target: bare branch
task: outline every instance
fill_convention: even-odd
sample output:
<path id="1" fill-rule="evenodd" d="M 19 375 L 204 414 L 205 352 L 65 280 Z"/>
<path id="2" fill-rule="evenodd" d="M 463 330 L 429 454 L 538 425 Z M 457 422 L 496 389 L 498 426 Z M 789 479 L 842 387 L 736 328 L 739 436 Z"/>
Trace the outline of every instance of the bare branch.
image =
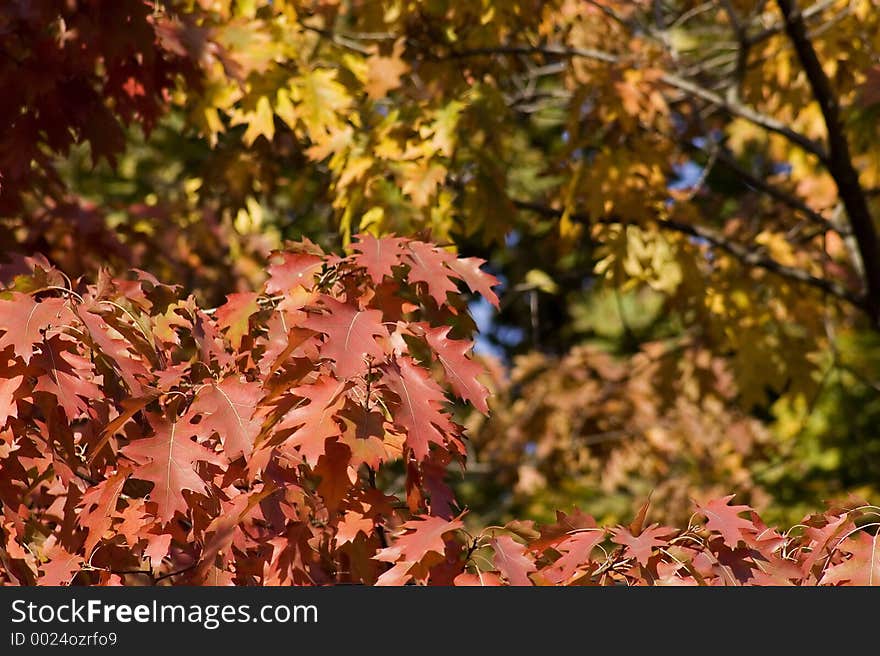
<path id="1" fill-rule="evenodd" d="M 461 59 L 482 56 L 507 55 L 532 55 L 537 54 L 569 58 L 576 57 L 581 57 L 611 64 L 618 64 L 621 60 L 617 55 L 596 49 L 567 47 L 553 44 L 543 45 L 511 44 L 513 45 L 501 45 L 450 51 L 447 55 L 433 58 L 440 59 Z"/>
<path id="2" fill-rule="evenodd" d="M 680 27 L 690 20 L 704 13 L 710 12 L 716 9 L 715 3 L 711 0 L 709 0 L 688 10 L 676 19 L 669 27 L 674 28 Z"/>
<path id="3" fill-rule="evenodd" d="M 341 47 L 361 54 L 368 55 L 372 52 L 370 48 L 360 43 L 358 39 L 347 38 L 333 31 L 310 25 L 301 20 L 297 22 L 301 28 L 307 31 L 311 31 Z"/>
<path id="4" fill-rule="evenodd" d="M 748 39 L 747 30 L 746 26 L 740 18 L 733 5 L 731 0 L 721 0 L 737 39 L 738 43 L 734 81 L 728 92 L 728 99 L 734 101 L 739 100 L 740 94 L 740 89 L 743 83 L 745 76 L 751 44 Z"/>
<path id="5" fill-rule="evenodd" d="M 619 24 L 631 30 L 634 26 L 634 22 L 624 17 L 618 13 L 612 8 L 603 3 L 596 0 L 586 0 L 587 3 L 595 7 Z M 636 23 L 635 26 L 641 28 L 642 26 Z"/>

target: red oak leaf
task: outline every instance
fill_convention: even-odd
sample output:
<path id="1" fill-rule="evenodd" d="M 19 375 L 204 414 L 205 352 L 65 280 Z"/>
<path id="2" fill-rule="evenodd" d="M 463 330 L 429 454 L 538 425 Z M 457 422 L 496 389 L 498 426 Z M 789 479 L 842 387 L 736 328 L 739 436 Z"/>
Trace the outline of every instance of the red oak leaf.
<path id="1" fill-rule="evenodd" d="M 372 532 L 374 524 L 372 520 L 354 511 L 348 511 L 341 522 L 339 523 L 335 537 L 337 544 L 341 545 L 353 541 L 359 532 L 365 536 L 369 536 Z"/>
<path id="2" fill-rule="evenodd" d="M 419 461 L 428 455 L 429 443 L 444 444 L 444 435 L 438 427 L 449 429 L 449 419 L 441 410 L 441 404 L 446 400 L 443 391 L 424 369 L 415 364 L 411 359 L 404 357 L 399 360 L 398 366 L 386 368 L 384 379 L 389 389 L 397 395 L 401 402 L 393 412 L 393 421 L 406 431 L 406 443 Z"/>
<path id="3" fill-rule="evenodd" d="M 385 276 L 393 276 L 393 267 L 401 265 L 402 245 L 405 239 L 388 237 L 377 239 L 371 235 L 364 233 L 357 235 L 358 240 L 353 247 L 355 254 L 351 257 L 357 265 L 364 268 L 375 283 L 380 284 Z"/>
<path id="4" fill-rule="evenodd" d="M 47 561 L 40 565 L 43 574 L 37 581 L 38 585 L 45 586 L 56 586 L 69 585 L 72 579 L 81 568 L 84 560 L 80 555 L 70 553 L 60 545 L 56 543 L 46 554 Z"/>
<path id="5" fill-rule="evenodd" d="M 348 407 L 339 417 L 345 426 L 340 440 L 352 450 L 352 466 L 357 467 L 365 463 L 372 469 L 378 469 L 381 463 L 391 457 L 384 441 L 385 433 L 385 419 L 381 412 L 373 411 L 365 411 L 362 406 Z"/>
<path id="6" fill-rule="evenodd" d="M 80 514 L 78 521 L 79 525 L 84 527 L 89 531 L 84 545 L 85 555 L 90 556 L 94 548 L 103 538 L 106 531 L 110 528 L 118 499 L 130 471 L 126 468 L 121 468 L 118 472 L 86 491 L 82 500 L 83 510 Z"/>
<path id="7" fill-rule="evenodd" d="M 446 338 L 452 327 L 441 327 L 426 330 L 425 336 L 428 343 L 437 356 L 447 375 L 454 391 L 461 398 L 470 402 L 481 412 L 488 413 L 488 406 L 486 400 L 488 396 L 488 390 L 477 378 L 485 372 L 483 367 L 466 356 L 471 347 L 471 343 L 463 340 L 453 340 Z"/>
<path id="8" fill-rule="evenodd" d="M 298 447 L 299 452 L 309 465 L 313 467 L 317 464 L 319 457 L 325 453 L 325 443 L 327 438 L 339 436 L 342 431 L 334 416 L 344 406 L 345 398 L 341 393 L 345 388 L 345 384 L 328 376 L 316 383 L 295 388 L 290 391 L 295 395 L 307 399 L 309 403 L 295 407 L 286 413 L 275 427 L 276 431 L 292 428 L 298 428 L 285 442 L 285 446 Z"/>
<path id="9" fill-rule="evenodd" d="M 376 341 L 375 337 L 388 337 L 388 331 L 382 323 L 382 313 L 377 310 L 361 310 L 350 304 L 340 302 L 324 295 L 322 302 L 329 311 L 319 316 L 310 317 L 303 323 L 305 327 L 327 335 L 327 339 L 320 347 L 320 356 L 333 360 L 333 370 L 339 378 L 347 378 L 364 374 L 368 369 L 367 356 L 381 361 L 385 355 L 384 348 Z"/>
<path id="10" fill-rule="evenodd" d="M 492 572 L 482 572 L 478 571 L 474 574 L 466 572 L 459 574 L 454 580 L 455 587 L 499 587 L 505 584 L 498 575 Z"/>
<path id="11" fill-rule="evenodd" d="M 361 506 L 362 514 L 366 517 L 370 518 L 377 522 L 384 516 L 390 516 L 394 511 L 394 504 L 398 501 L 397 497 L 385 494 L 376 488 L 360 489 L 360 494 L 358 500 Z"/>
<path id="12" fill-rule="evenodd" d="M 266 283 L 266 291 L 270 294 L 285 293 L 298 285 L 308 289 L 314 285 L 314 276 L 322 268 L 324 260 L 316 255 L 301 253 L 292 253 L 288 252 L 274 255 L 268 268 L 268 279 Z"/>
<path id="13" fill-rule="evenodd" d="M 492 540 L 492 546 L 494 550 L 494 562 L 495 566 L 513 586 L 529 586 L 534 585 L 528 574 L 537 570 L 533 559 L 528 554 L 527 547 L 507 536 L 501 536 Z"/>
<path id="14" fill-rule="evenodd" d="M 260 431 L 262 422 L 259 418 L 254 418 L 258 402 L 263 396 L 261 385 L 257 382 L 248 382 L 233 375 L 224 379 L 220 384 L 212 383 L 199 389 L 190 411 L 203 415 L 197 428 L 199 436 L 208 437 L 214 431 L 220 436 L 227 457 L 232 460 L 241 455 L 248 456 L 251 452 L 256 438 Z"/>
<path id="15" fill-rule="evenodd" d="M 666 545 L 665 541 L 658 538 L 668 536 L 675 531 L 667 527 L 660 527 L 656 523 L 646 528 L 637 536 L 633 535 L 628 528 L 622 526 L 612 531 L 612 541 L 625 547 L 624 551 L 625 557 L 634 557 L 643 566 L 647 566 L 654 548 Z"/>
<path id="16" fill-rule="evenodd" d="M 158 565 L 167 554 L 170 544 L 172 536 L 168 533 L 154 534 L 152 533 L 145 536 L 147 544 L 143 550 L 142 554 L 145 558 L 149 559 L 154 566 Z"/>
<path id="17" fill-rule="evenodd" d="M 155 483 L 149 499 L 157 504 L 157 517 L 164 522 L 172 519 L 176 511 L 186 514 L 188 505 L 182 494 L 182 490 L 190 490 L 202 494 L 207 494 L 205 483 L 194 469 L 195 461 L 202 461 L 223 466 L 224 460 L 218 455 L 190 439 L 196 428 L 183 418 L 172 423 L 163 417 L 151 421 L 155 434 L 151 437 L 134 441 L 121 450 L 123 454 L 137 464 L 132 477 Z"/>
<path id="18" fill-rule="evenodd" d="M 687 573 L 687 572 L 679 562 L 670 563 L 660 562 L 657 566 L 657 571 L 658 575 L 654 583 L 657 586 L 686 586 L 691 587 L 699 585 L 697 581 Z"/>
<path id="19" fill-rule="evenodd" d="M 798 563 L 775 554 L 762 553 L 763 557 L 760 568 L 752 569 L 747 582 L 751 585 L 774 586 L 782 585 L 791 586 L 793 580 L 802 580 L 803 572 Z"/>
<path id="20" fill-rule="evenodd" d="M 252 292 L 247 293 L 236 293 L 227 295 L 225 303 L 217 308 L 216 317 L 218 325 L 222 330 L 226 330 L 226 336 L 230 343 L 236 350 L 240 348 L 242 337 L 249 333 L 249 323 L 250 317 L 260 310 L 257 300 L 260 294 Z"/>
<path id="21" fill-rule="evenodd" d="M 23 374 L 5 379 L 0 379 L 0 428 L 4 427 L 10 417 L 18 417 L 17 404 L 14 395 L 20 386 L 23 380 Z"/>
<path id="22" fill-rule="evenodd" d="M 436 449 L 430 453 L 429 457 L 421 462 L 422 475 L 421 480 L 421 487 L 428 493 L 430 500 L 430 514 L 445 518 L 451 518 L 454 514 L 452 507 L 455 503 L 455 495 L 451 488 L 446 481 L 449 466 L 451 459 L 444 449 Z"/>
<path id="23" fill-rule="evenodd" d="M 222 368 L 229 367 L 234 360 L 234 356 L 228 352 L 215 321 L 201 310 L 197 310 L 193 327 L 193 336 L 199 348 L 201 358 L 203 362 L 208 363 L 215 361 Z"/>
<path id="24" fill-rule="evenodd" d="M 350 476 L 349 465 L 351 457 L 351 451 L 347 446 L 336 441 L 330 441 L 325 444 L 325 452 L 319 458 L 314 470 L 321 479 L 317 486 L 317 490 L 324 500 L 327 508 L 331 513 L 335 513 L 341 502 L 352 486 L 354 482 Z"/>
<path id="25" fill-rule="evenodd" d="M 576 532 L 597 527 L 597 523 L 593 517 L 584 513 L 577 508 L 569 514 L 556 510 L 556 524 L 539 527 L 540 537 L 530 544 L 533 550 L 542 551 L 555 546 Z"/>
<path id="26" fill-rule="evenodd" d="M 419 562 L 427 555 L 432 552 L 442 556 L 445 551 L 445 543 L 443 536 L 447 533 L 464 527 L 459 519 L 448 520 L 438 517 L 430 516 L 411 520 L 403 524 L 404 534 L 400 535 L 392 546 L 377 552 L 376 559 L 388 562 L 395 562 L 399 561 L 412 564 Z"/>
<path id="27" fill-rule="evenodd" d="M 499 284 L 498 278 L 480 269 L 481 265 L 485 263 L 483 259 L 470 257 L 471 258 L 455 258 L 447 263 L 457 277 L 464 281 L 471 291 L 479 294 L 497 308 L 499 307 L 499 300 L 492 287 Z"/>
<path id="28" fill-rule="evenodd" d="M 12 344 L 14 354 L 22 358 L 28 364 L 33 354 L 33 346 L 43 339 L 42 331 L 54 324 L 63 323 L 69 312 L 65 299 L 49 298 L 37 302 L 28 294 L 13 292 L 11 300 L 0 300 L 0 330 L 5 331 L 0 340 L 0 350 Z"/>
<path id="29" fill-rule="evenodd" d="M 739 517 L 739 513 L 752 510 L 746 505 L 733 506 L 727 505 L 736 495 L 729 495 L 718 499 L 711 500 L 704 506 L 697 504 L 697 510 L 707 518 L 706 526 L 709 530 L 716 531 L 721 534 L 725 544 L 730 547 L 735 549 L 740 539 L 743 539 L 743 531 L 752 533 L 755 525 L 750 521 Z"/>
<path id="30" fill-rule="evenodd" d="M 427 284 L 429 293 L 440 306 L 447 302 L 447 292 L 457 292 L 457 287 L 448 277 L 453 273 L 446 265 L 455 260 L 454 255 L 442 249 L 422 242 L 414 241 L 408 243 L 407 257 L 410 267 L 408 278 L 410 282 L 423 282 Z"/>
<path id="31" fill-rule="evenodd" d="M 386 586 L 391 587 L 396 587 L 403 586 L 411 577 L 409 573 L 415 564 L 408 562 L 400 561 L 377 578 L 376 585 L 380 587 Z"/>
<path id="32" fill-rule="evenodd" d="M 34 391 L 45 392 L 54 396 L 70 422 L 74 420 L 87 410 L 91 401 L 102 396 L 100 385 L 102 381 L 100 376 L 94 376 L 92 362 L 78 353 L 70 342 L 54 334 L 42 344 L 31 360 L 31 370 L 40 370 L 46 374 L 38 376 Z"/>
<path id="33" fill-rule="evenodd" d="M 268 379 L 292 356 L 304 355 L 310 359 L 317 359 L 318 353 L 316 344 L 318 337 L 314 332 L 304 328 L 296 327 L 288 328 L 288 323 L 281 312 L 276 312 L 268 322 L 267 327 L 267 334 L 259 339 L 259 343 L 265 347 L 260 359 L 259 366 L 264 379 Z"/>
<path id="34" fill-rule="evenodd" d="M 880 534 L 872 535 L 866 531 L 860 531 L 854 536 L 849 538 L 838 548 L 842 551 L 851 554 L 849 559 L 828 568 L 821 580 L 821 584 L 832 585 L 847 582 L 851 585 L 858 586 L 880 586 L 880 541 Z"/>
<path id="35" fill-rule="evenodd" d="M 83 307 L 79 307 L 77 313 L 80 319 L 88 331 L 90 337 L 102 355 L 116 365 L 120 375 L 134 396 L 139 396 L 143 390 L 140 379 L 147 377 L 149 371 L 140 358 L 128 346 L 127 342 L 117 337 L 121 335 L 110 326 L 101 315 L 87 310 Z"/>
<path id="36" fill-rule="evenodd" d="M 121 410 L 118 416 L 107 424 L 103 429 L 101 439 L 92 449 L 91 459 L 95 458 L 118 431 L 136 414 L 140 411 L 148 404 L 154 400 L 156 396 L 147 396 L 139 398 L 127 398 L 120 401 Z"/>
<path id="37" fill-rule="evenodd" d="M 540 573 L 550 582 L 557 585 L 568 581 L 576 574 L 590 564 L 590 559 L 593 549 L 605 539 L 605 531 L 593 529 L 577 532 L 557 544 L 554 548 L 563 555 Z"/>
<path id="38" fill-rule="evenodd" d="M 141 533 L 145 528 L 153 523 L 153 514 L 147 511 L 146 506 L 147 501 L 144 499 L 139 499 L 133 504 L 126 507 L 119 513 L 123 520 L 116 525 L 115 529 L 118 535 L 122 536 L 129 545 L 135 545 L 139 542 Z"/>
<path id="39" fill-rule="evenodd" d="M 809 526 L 804 532 L 805 537 L 810 541 L 810 549 L 802 565 L 804 573 L 808 574 L 818 562 L 823 561 L 829 556 L 835 545 L 843 535 L 855 527 L 848 514 L 844 513 L 836 517 L 823 518 L 824 526 Z"/>

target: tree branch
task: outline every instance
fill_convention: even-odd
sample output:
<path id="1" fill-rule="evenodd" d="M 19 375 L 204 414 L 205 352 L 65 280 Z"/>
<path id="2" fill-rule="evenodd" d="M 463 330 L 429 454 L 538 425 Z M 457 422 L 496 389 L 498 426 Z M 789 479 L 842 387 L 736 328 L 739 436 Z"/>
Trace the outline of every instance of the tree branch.
<path id="1" fill-rule="evenodd" d="M 447 55 L 433 57 L 438 60 L 449 59 L 461 59 L 481 56 L 506 55 L 531 55 L 536 54 L 565 57 L 565 58 L 580 57 L 612 64 L 620 63 L 620 59 L 617 55 L 595 49 L 566 47 L 552 44 L 539 46 L 511 44 L 513 45 L 501 45 L 450 51 Z"/>
<path id="2" fill-rule="evenodd" d="M 307 24 L 302 19 L 297 22 L 301 28 L 307 31 L 311 31 L 341 47 L 358 53 L 364 55 L 370 55 L 372 50 L 358 42 L 359 39 L 345 37 L 332 31 Z"/>
<path id="3" fill-rule="evenodd" d="M 722 4 L 728 16 L 730 23 L 738 42 L 736 57 L 736 67 L 734 75 L 734 81 L 728 91 L 728 99 L 736 101 L 740 100 L 740 89 L 745 79 L 746 72 L 751 44 L 748 39 L 747 30 L 746 26 L 740 18 L 735 8 L 730 0 L 722 0 Z"/>
<path id="4" fill-rule="evenodd" d="M 749 44 L 756 44 L 772 36 L 785 30 L 785 20 L 762 30 L 748 38 Z M 822 0 L 803 10 L 802 15 L 805 21 L 809 20 L 834 5 L 839 0 Z"/>
<path id="5" fill-rule="evenodd" d="M 792 129 L 786 124 L 762 113 L 732 98 L 726 99 L 721 95 L 694 82 L 672 73 L 665 73 L 660 76 L 659 81 L 691 96 L 713 104 L 732 116 L 742 118 L 771 132 L 782 135 L 795 144 L 818 157 L 822 162 L 827 164 L 827 156 L 822 146 L 800 133 Z M 498 55 L 534 55 L 555 56 L 567 58 L 579 57 L 616 65 L 622 61 L 618 55 L 597 49 L 569 47 L 553 44 L 544 45 L 510 44 L 451 51 L 441 56 L 430 53 L 424 55 L 430 59 L 439 61 Z M 370 50 L 353 39 L 344 37 L 332 31 L 312 26 L 300 21 L 300 26 L 321 36 L 344 48 L 363 54 L 370 54 Z"/>
<path id="6" fill-rule="evenodd" d="M 798 8 L 795 0 L 776 0 L 785 20 L 785 29 L 804 69 L 815 97 L 820 106 L 826 127 L 829 153 L 827 165 L 830 173 L 836 184 L 858 246 L 865 277 L 865 306 L 875 325 L 880 325 L 880 245 L 865 194 L 853 165 L 846 136 L 843 130 L 838 99 L 824 71 L 807 33 L 803 15 Z"/>
<path id="7" fill-rule="evenodd" d="M 850 304 L 863 311 L 867 311 L 865 299 L 837 282 L 832 280 L 815 276 L 801 269 L 786 266 L 756 250 L 730 240 L 711 229 L 670 219 L 660 219 L 655 221 L 661 229 L 694 237 L 704 241 L 712 247 L 727 253 L 743 264 L 769 271 L 781 277 L 813 287 Z M 546 217 L 560 218 L 564 211 L 541 204 L 522 200 L 511 199 L 512 204 L 520 209 L 530 211 Z M 571 213 L 568 218 L 587 225 L 591 223 L 610 224 L 623 224 L 621 220 L 611 217 L 593 218 L 585 214 Z"/>
<path id="8" fill-rule="evenodd" d="M 747 185 L 800 213 L 810 221 L 826 230 L 832 230 L 844 236 L 850 233 L 846 230 L 841 231 L 835 225 L 821 214 L 812 209 L 797 197 L 757 176 L 753 175 L 739 164 L 735 159 L 719 145 L 716 156 L 725 166 L 733 172 Z M 695 149 L 711 155 L 712 151 L 708 148 L 690 144 Z"/>
<path id="9" fill-rule="evenodd" d="M 662 82 L 685 93 L 715 105 L 730 115 L 744 119 L 771 132 L 779 134 L 808 152 L 813 154 L 823 162 L 827 164 L 828 156 L 822 146 L 804 135 L 792 129 L 786 124 L 774 118 L 761 113 L 751 107 L 733 99 L 726 99 L 719 94 L 703 87 L 691 81 L 674 74 L 666 73 L 659 78 Z"/>
<path id="10" fill-rule="evenodd" d="M 664 73 L 658 78 L 662 83 L 694 97 L 713 104 L 732 116 L 742 118 L 769 131 L 783 136 L 806 151 L 818 157 L 823 163 L 827 163 L 827 154 L 822 146 L 804 135 L 792 129 L 786 124 L 762 113 L 747 105 L 733 99 L 726 99 L 721 95 L 694 82 L 672 73 Z M 435 59 L 460 59 L 479 56 L 506 55 L 516 54 L 521 55 L 537 54 L 570 58 L 580 57 L 617 65 L 622 59 L 614 54 L 593 49 L 564 47 L 557 45 L 534 46 L 530 45 L 501 45 L 490 47 L 476 48 L 454 51 L 445 56 Z"/>

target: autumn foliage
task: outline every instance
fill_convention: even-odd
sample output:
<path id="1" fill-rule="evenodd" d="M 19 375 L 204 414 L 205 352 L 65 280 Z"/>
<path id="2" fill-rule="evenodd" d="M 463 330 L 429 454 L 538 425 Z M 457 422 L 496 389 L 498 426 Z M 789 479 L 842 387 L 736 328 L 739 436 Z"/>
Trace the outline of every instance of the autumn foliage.
<path id="1" fill-rule="evenodd" d="M 442 536 L 437 527 L 453 526 L 453 499 L 443 479 L 447 464 L 464 456 L 461 430 L 444 409 L 444 392 L 431 373 L 448 382 L 452 392 L 486 411 L 486 390 L 475 377 L 480 368 L 467 357 L 471 327 L 456 286 L 459 281 L 492 297 L 492 277 L 479 271 L 479 260 L 460 259 L 421 241 L 363 238 L 350 258 L 328 257 L 312 245 L 274 255 L 262 292 L 234 294 L 221 306 L 207 312 L 142 271 L 120 280 L 102 274 L 96 284 L 68 288 L 59 273 L 35 261 L 33 275 L 19 277 L 0 305 L 4 367 L 3 497 L 5 578 L 22 583 L 110 582 L 137 570 L 152 578 L 183 567 L 188 582 L 285 583 L 376 582 L 382 572 L 381 561 L 393 563 L 393 576 L 427 578 L 427 569 L 411 573 Z M 399 498 L 376 486 L 379 466 L 399 460 L 404 488 Z M 425 549 L 388 546 L 391 531 L 427 526 Z M 403 520 L 402 509 L 420 519 Z"/>
<path id="2" fill-rule="evenodd" d="M 3 584 L 417 584 L 460 585 L 869 584 L 879 581 L 878 508 L 863 500 L 880 495 L 880 148 L 880 0 L 664 0 L 6 0 L 0 15 L 0 578 Z"/>
<path id="3" fill-rule="evenodd" d="M 0 17 L 0 28 L 4 36 L 0 61 L 0 86 L 5 90 L 0 104 L 0 123 L 6 127 L 0 159 L 6 191 L 0 199 L 0 213 L 13 213 L 21 210 L 21 192 L 36 187 L 55 193 L 64 187 L 52 164 L 54 154 L 65 154 L 77 144 L 88 143 L 95 162 L 104 157 L 113 164 L 126 146 L 125 126 L 136 122 L 149 132 L 166 110 L 167 98 L 179 74 L 193 78 L 196 69 L 184 49 L 173 47 L 171 30 L 158 19 L 150 4 L 136 0 L 113 2 L 88 2 L 81 12 L 75 10 L 76 4 L 54 1 L 31 3 L 8 3 Z"/>
<path id="4" fill-rule="evenodd" d="M 447 393 L 487 412 L 487 389 L 480 381 L 482 367 L 469 356 L 472 328 L 459 285 L 496 302 L 493 277 L 480 270 L 481 260 L 459 258 L 422 241 L 362 236 L 349 257 L 326 255 L 310 242 L 272 256 L 266 284 L 259 292 L 232 294 L 222 306 L 206 310 L 143 271 L 114 279 L 102 271 L 94 285 L 68 279 L 44 262 L 33 259 L 31 274 L 18 276 L 0 300 L 3 430 L 0 451 L 3 583 L 11 584 L 127 584 L 162 583 L 264 585 L 333 583 L 497 585 L 568 584 L 798 584 L 871 582 L 877 567 L 872 535 L 856 527 L 872 508 L 837 509 L 808 519 L 786 535 L 766 527 L 750 508 L 730 504 L 732 496 L 696 506 L 692 523 L 681 529 L 646 524 L 647 505 L 630 527 L 600 528 L 584 513 L 559 514 L 557 524 L 536 529 L 531 522 L 515 522 L 471 536 L 445 479 L 449 463 L 465 464 L 464 434 L 450 412 Z"/>

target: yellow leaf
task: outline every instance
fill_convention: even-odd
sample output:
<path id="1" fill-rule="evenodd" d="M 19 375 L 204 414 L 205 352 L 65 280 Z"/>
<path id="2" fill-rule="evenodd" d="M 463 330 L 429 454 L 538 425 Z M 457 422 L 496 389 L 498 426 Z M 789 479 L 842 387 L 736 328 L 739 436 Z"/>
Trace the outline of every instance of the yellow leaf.
<path id="1" fill-rule="evenodd" d="M 795 266 L 797 262 L 792 246 L 785 238 L 783 234 L 776 232 L 772 232 L 765 230 L 758 234 L 755 239 L 756 242 L 766 247 L 773 259 L 786 266 Z"/>
<path id="2" fill-rule="evenodd" d="M 370 56 L 367 61 L 367 80 L 364 86 L 367 94 L 371 99 L 378 99 L 386 97 L 389 91 L 400 86 L 401 82 L 401 77 L 409 71 L 409 65 L 401 59 L 404 45 L 402 40 L 397 40 L 390 57 L 386 57 L 375 54 Z"/>
<path id="3" fill-rule="evenodd" d="M 403 192 L 411 197 L 413 204 L 419 208 L 425 207 L 441 182 L 446 178 L 447 170 L 443 165 L 435 164 L 416 163 L 418 164 L 408 164 L 403 168 L 406 177 L 402 187 Z"/>
<path id="4" fill-rule="evenodd" d="M 276 98 L 275 113 L 287 124 L 290 129 L 296 129 L 297 116 L 295 108 L 291 100 L 289 90 L 285 88 L 280 88 L 276 94 Z"/>
<path id="5" fill-rule="evenodd" d="M 336 80 L 336 70 L 326 69 L 316 69 L 295 80 L 291 90 L 291 96 L 296 102 L 298 116 L 305 126 L 312 141 L 316 143 L 323 142 L 329 133 L 342 126 L 342 121 L 338 113 L 346 111 L 349 107 L 351 99 L 345 87 Z"/>
<path id="6" fill-rule="evenodd" d="M 249 146 L 260 136 L 265 136 L 270 142 L 273 138 L 275 129 L 274 122 L 274 114 L 270 103 L 267 97 L 261 96 L 258 100 L 254 112 L 247 113 L 233 121 L 234 125 L 246 122 L 248 126 L 242 138 L 245 143 Z"/>
<path id="7" fill-rule="evenodd" d="M 456 140 L 456 133 L 460 116 L 465 105 L 459 101 L 451 101 L 435 112 L 434 119 L 430 126 L 432 136 L 430 142 L 434 151 L 446 157 L 452 157 Z M 423 138 L 429 135 L 419 133 Z"/>
<path id="8" fill-rule="evenodd" d="M 361 218 L 359 226 L 360 231 L 369 233 L 379 237 L 382 233 L 382 228 L 385 213 L 383 207 L 374 207 L 364 213 Z"/>
<path id="9" fill-rule="evenodd" d="M 528 271 L 524 279 L 527 285 L 550 294 L 556 294 L 559 290 L 558 286 L 552 278 L 545 272 L 539 269 L 533 269 Z"/>

